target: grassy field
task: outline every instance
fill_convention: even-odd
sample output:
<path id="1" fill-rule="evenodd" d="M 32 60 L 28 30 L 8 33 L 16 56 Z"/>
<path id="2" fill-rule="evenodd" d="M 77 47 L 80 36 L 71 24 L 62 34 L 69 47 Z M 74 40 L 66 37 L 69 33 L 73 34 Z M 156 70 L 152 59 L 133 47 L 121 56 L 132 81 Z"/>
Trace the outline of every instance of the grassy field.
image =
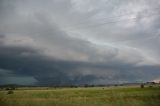
<path id="1" fill-rule="evenodd" d="M 49 89 L 31 90 L 24 89 L 16 90 L 15 89 L 14 94 L 7 94 L 7 91 L 0 91 L 0 106 L 160 106 L 160 88 L 156 87 L 151 88 L 147 87 L 148 88 L 73 88 L 53 89 Z"/>

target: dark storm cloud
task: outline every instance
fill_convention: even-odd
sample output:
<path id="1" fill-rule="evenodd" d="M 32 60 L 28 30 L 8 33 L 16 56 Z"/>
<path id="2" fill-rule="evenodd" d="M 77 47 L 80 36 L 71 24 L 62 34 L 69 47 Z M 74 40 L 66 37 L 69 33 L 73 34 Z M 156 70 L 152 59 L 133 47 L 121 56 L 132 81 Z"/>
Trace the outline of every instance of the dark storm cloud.
<path id="1" fill-rule="evenodd" d="M 41 84 L 45 85 L 52 84 L 75 84 L 96 83 L 116 83 L 119 81 L 130 81 L 132 82 L 140 80 L 149 80 L 148 76 L 153 79 L 156 75 L 158 78 L 160 66 L 134 66 L 133 64 L 113 63 L 90 63 L 86 62 L 68 61 L 58 60 L 53 58 L 49 58 L 46 56 L 39 54 L 39 51 L 31 48 L 26 47 L 4 46 L 0 46 L 0 51 L 1 49 L 0 56 L 0 68 L 4 71 L 0 71 L 1 77 L 1 81 L 2 85 L 5 81 L 6 82 L 4 77 L 8 78 L 11 77 L 19 77 L 17 76 L 23 77 L 27 76 L 31 78 L 35 78 L 33 79 L 37 81 L 29 80 L 28 79 L 28 83 L 26 82 L 22 83 L 22 82 L 19 84 L 28 84 L 29 82 L 30 81 L 35 83 L 36 84 Z M 108 70 L 112 70 L 113 71 L 108 71 Z M 99 82 L 96 80 L 100 80 Z M 9 70 L 11 71 L 6 71 Z"/>
<path id="2" fill-rule="evenodd" d="M 35 84 L 71 84 L 94 83 L 100 84 L 101 83 L 111 83 L 143 81 L 148 81 L 160 78 L 160 61 L 159 57 L 160 49 L 159 50 L 160 42 L 159 36 L 160 32 L 159 27 L 160 25 L 159 20 L 160 16 L 158 15 L 160 2 L 156 0 L 151 1 L 141 0 L 137 2 L 137 0 L 130 1 L 130 0 L 119 1 L 115 0 L 112 1 L 108 0 L 52 0 L 53 1 L 47 0 L 45 2 L 42 0 L 37 1 L 29 0 L 0 0 L 0 77 L 0 83 L 2 84 L 6 83 Z M 114 22 L 111 24 L 100 25 L 100 24 L 109 23 Z M 134 20 L 129 19 L 137 17 Z"/>
<path id="3" fill-rule="evenodd" d="M 44 56 L 38 53 L 40 52 L 32 48 L 25 47 L 11 46 L 1 45 L 0 48 L 1 52 L 0 53 L 0 68 L 4 70 L 0 73 L 2 75 L 0 76 L 8 77 L 8 73 L 13 73 L 9 76 L 13 77 L 20 76 L 28 76 L 32 77 L 36 79 L 38 84 L 64 84 L 73 83 L 74 81 L 71 82 L 69 77 L 67 75 L 69 70 L 73 70 L 77 68 L 79 66 L 80 68 L 82 63 L 81 63 L 69 61 L 65 61 L 59 60 L 45 56 Z M 9 70 L 10 70 L 9 72 L 7 71 L 6 72 L 4 75 L 5 70 Z M 3 78 L 1 77 L 1 82 L 3 82 Z"/>

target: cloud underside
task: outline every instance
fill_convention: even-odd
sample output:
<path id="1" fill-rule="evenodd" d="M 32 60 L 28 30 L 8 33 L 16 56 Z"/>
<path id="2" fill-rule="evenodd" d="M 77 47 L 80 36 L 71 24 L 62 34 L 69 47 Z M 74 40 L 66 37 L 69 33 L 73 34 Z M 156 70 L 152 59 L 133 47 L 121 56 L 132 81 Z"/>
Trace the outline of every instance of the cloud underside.
<path id="1" fill-rule="evenodd" d="M 113 83 L 136 82 L 143 82 L 158 79 L 160 78 L 160 61 L 159 57 L 160 49 L 159 50 L 160 42 L 159 33 L 160 35 L 159 8 L 160 2 L 156 0 L 151 1 L 141 0 L 137 2 L 127 0 L 123 1 L 112 0 L 114 1 L 104 0 L 97 1 L 95 0 L 89 0 L 85 1 L 81 0 L 65 0 L 41 1 L 24 0 L 20 1 L 16 0 L 8 0 L 10 1 L 1 0 L 0 3 L 0 84 L 7 84 L 11 83 L 24 84 L 37 84 L 41 85 L 60 84 L 100 84 Z"/>

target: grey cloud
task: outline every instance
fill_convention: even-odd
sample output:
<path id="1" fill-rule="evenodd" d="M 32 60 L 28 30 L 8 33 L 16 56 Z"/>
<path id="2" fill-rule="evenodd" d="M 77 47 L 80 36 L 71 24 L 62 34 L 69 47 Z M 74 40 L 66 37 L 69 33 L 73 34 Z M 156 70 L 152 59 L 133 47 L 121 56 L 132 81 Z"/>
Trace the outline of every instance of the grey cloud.
<path id="1" fill-rule="evenodd" d="M 4 35 L 1 34 L 0 37 L 0 44 L 3 44 Z"/>
<path id="2" fill-rule="evenodd" d="M 97 81 L 105 80 L 107 84 L 108 83 L 115 83 L 119 81 L 128 81 L 133 82 L 139 80 L 150 80 L 155 77 L 158 77 L 159 73 L 159 66 L 136 66 L 133 64 L 116 63 L 116 60 L 115 62 L 107 63 L 93 63 L 87 62 L 69 61 L 59 60 L 52 58 L 48 58 L 47 56 L 39 54 L 39 52 L 31 48 L 24 47 L 2 46 L 0 47 L 1 51 L 0 56 L 1 63 L 0 61 L 0 66 L 3 71 L 1 72 L 1 76 L 5 76 L 1 78 L 1 83 L 3 82 L 10 83 L 16 82 L 16 79 L 20 78 L 24 78 L 24 84 L 27 84 L 31 81 L 27 82 L 25 80 L 26 76 L 31 79 L 36 84 L 41 84 L 45 85 L 52 84 L 75 84 L 96 83 L 103 83 Z M 14 79 L 15 77 L 15 81 L 12 82 L 9 80 L 10 78 Z M 25 53 L 29 53 L 31 55 L 22 55 Z M 10 81 L 7 82 L 6 78 Z M 18 82 L 16 83 L 21 83 L 22 85 L 22 82 Z M 9 71 L 4 71 L 6 70 L 11 70 Z M 11 74 L 12 75 L 7 75 L 7 74 Z M 152 74 L 154 75 L 149 75 Z M 34 78 L 35 80 L 32 79 Z"/>
<path id="3" fill-rule="evenodd" d="M 159 16 L 157 15 L 143 17 L 149 15 L 153 12 L 160 12 L 155 8 L 159 7 L 159 2 L 153 1 L 153 2 L 142 0 L 137 4 L 137 1 L 131 1 L 127 0 L 123 1 L 112 0 L 114 1 L 106 0 L 89 0 L 85 1 L 81 0 L 59 0 L 47 1 L 39 0 L 41 1 L 23 0 L 0 0 L 0 67 L 3 71 L 0 74 L 3 78 L 0 83 L 7 82 L 6 78 L 11 83 L 11 79 L 15 79 L 13 83 L 21 79 L 24 81 L 16 83 L 26 83 L 28 78 L 28 83 L 43 84 L 63 84 L 98 83 L 123 82 L 127 81 L 130 82 L 151 80 L 159 78 L 160 61 L 158 57 L 160 52 L 159 47 Z M 115 22 L 115 21 L 132 18 L 132 17 L 138 17 L 136 20 Z M 101 24 L 114 21 L 113 22 L 112 24 L 100 25 Z M 7 73 L 12 73 L 12 76 L 8 75 Z M 4 74 L 5 70 L 7 74 Z"/>

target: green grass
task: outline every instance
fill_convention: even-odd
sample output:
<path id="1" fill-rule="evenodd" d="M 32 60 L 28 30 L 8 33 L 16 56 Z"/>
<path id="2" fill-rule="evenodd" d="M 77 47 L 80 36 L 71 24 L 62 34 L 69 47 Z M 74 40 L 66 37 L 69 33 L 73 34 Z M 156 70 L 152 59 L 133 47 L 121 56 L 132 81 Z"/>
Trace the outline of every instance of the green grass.
<path id="1" fill-rule="evenodd" d="M 6 91 L 0 91 L 0 106 L 160 106 L 160 88 L 151 88 L 103 88 L 105 89 L 99 88 L 70 88 L 62 89 L 36 90 L 22 90 L 24 89 L 14 91 L 14 94 L 9 94 L 8 95 Z"/>

